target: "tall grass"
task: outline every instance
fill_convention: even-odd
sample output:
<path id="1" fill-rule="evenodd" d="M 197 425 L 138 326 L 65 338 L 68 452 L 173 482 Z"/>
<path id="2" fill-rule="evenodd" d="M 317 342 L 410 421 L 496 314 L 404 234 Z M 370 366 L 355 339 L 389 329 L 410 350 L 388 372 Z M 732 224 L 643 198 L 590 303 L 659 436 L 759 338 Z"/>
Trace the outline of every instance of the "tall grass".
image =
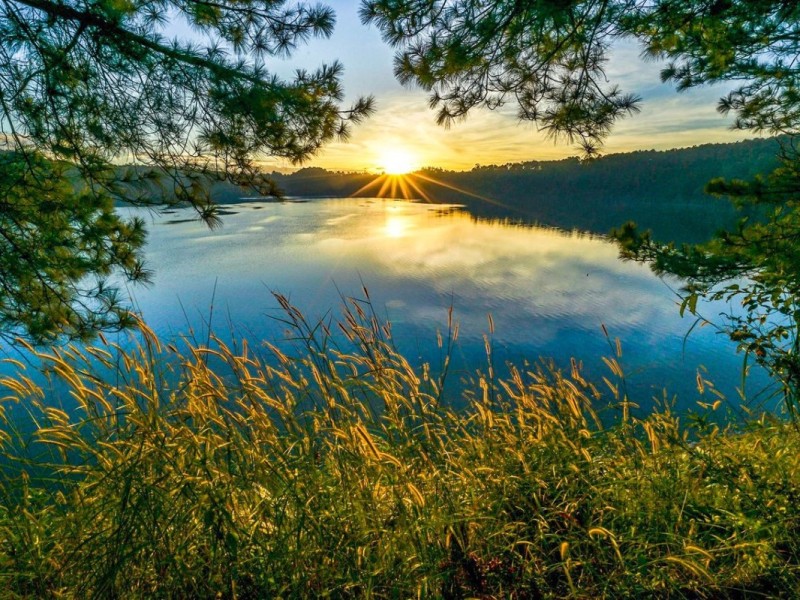
<path id="1" fill-rule="evenodd" d="M 466 394 L 468 406 L 457 410 L 444 405 L 444 381 L 425 367 L 416 370 L 393 348 L 389 326 L 378 321 L 364 302 L 350 301 L 338 322 L 310 323 L 280 295 L 286 323 L 301 344 L 290 349 L 211 340 L 209 345 L 165 346 L 143 325 L 134 348 L 107 343 L 35 353 L 77 409 L 63 410 L 20 364 L 18 375 L 0 379 L 0 403 L 26 406 L 30 428 L 7 416 L 0 434 L 0 597 L 358 597 L 527 598 L 800 596 L 800 436 L 794 428 L 765 416 L 739 432 L 712 425 L 693 433 L 666 407 L 639 420 L 631 416 L 616 357 L 607 359 L 611 372 L 601 391 L 583 378 L 576 363 L 568 374 L 544 365 L 511 367 L 508 378 L 476 373 Z M 607 427 L 594 411 L 610 402 L 620 404 L 617 422 Z M 451 345 L 458 329 L 451 323 L 443 347 Z"/>

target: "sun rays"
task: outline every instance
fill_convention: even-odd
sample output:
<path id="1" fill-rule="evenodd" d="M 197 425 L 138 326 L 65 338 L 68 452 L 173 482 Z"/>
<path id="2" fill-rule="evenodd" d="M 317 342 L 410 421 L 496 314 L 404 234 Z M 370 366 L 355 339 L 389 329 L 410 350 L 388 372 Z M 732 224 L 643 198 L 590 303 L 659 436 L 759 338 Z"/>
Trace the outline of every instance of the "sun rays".
<path id="1" fill-rule="evenodd" d="M 490 197 L 474 193 L 468 190 L 437 179 L 422 171 L 416 171 L 402 174 L 391 174 L 386 172 L 376 177 L 352 193 L 350 197 L 363 197 L 367 196 L 380 198 L 410 200 L 420 200 L 430 203 L 437 203 L 436 192 L 437 187 L 444 188 L 482 201 L 497 207 L 510 208 L 501 202 Z"/>
<path id="2" fill-rule="evenodd" d="M 376 177 L 351 194 L 352 197 L 369 196 L 380 198 L 389 198 L 409 200 L 420 199 L 431 201 L 426 194 L 414 180 L 415 174 L 394 175 L 388 174 L 381 174 Z"/>
<path id="3" fill-rule="evenodd" d="M 511 208 L 495 199 L 446 182 L 447 172 L 439 174 L 436 169 L 424 169 L 419 166 L 421 162 L 418 154 L 402 143 L 396 144 L 388 144 L 376 153 L 379 173 L 350 194 L 351 197 L 369 197 L 438 203 L 458 202 L 458 196 L 473 198 L 494 207 L 503 208 Z M 457 195 L 455 199 L 453 192 Z"/>

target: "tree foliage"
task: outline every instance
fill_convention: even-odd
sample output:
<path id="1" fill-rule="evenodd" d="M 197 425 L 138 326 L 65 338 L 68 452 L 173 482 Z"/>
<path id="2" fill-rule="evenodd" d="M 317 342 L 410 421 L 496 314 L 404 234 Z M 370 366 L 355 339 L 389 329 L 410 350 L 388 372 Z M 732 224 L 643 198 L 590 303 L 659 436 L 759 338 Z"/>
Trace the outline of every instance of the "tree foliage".
<path id="1" fill-rule="evenodd" d="M 640 3 L 624 17 L 625 29 L 643 42 L 646 56 L 669 61 L 661 73 L 662 80 L 674 82 L 680 91 L 700 85 L 722 82 L 740 82 L 736 88 L 720 100 L 718 108 L 723 114 L 732 113 L 737 117 L 734 126 L 739 129 L 777 134 L 797 134 L 800 121 L 800 65 L 797 60 L 800 43 L 800 6 L 792 0 L 661 0 Z"/>
<path id="2" fill-rule="evenodd" d="M 648 54 L 669 60 L 661 79 L 674 81 L 679 90 L 708 83 L 737 81 L 739 85 L 719 101 L 718 109 L 722 114 L 735 113 L 734 128 L 761 133 L 785 134 L 778 169 L 749 181 L 714 179 L 705 187 L 708 194 L 728 198 L 739 207 L 759 207 L 764 216 L 760 219 L 742 218 L 734 230 L 724 231 L 708 244 L 679 247 L 657 243 L 628 225 L 617 234 L 625 257 L 650 263 L 655 272 L 676 274 L 686 279 L 682 309 L 699 316 L 698 300 L 726 300 L 731 307 L 714 322 L 751 358 L 766 369 L 777 383 L 791 413 L 796 414 L 800 397 L 800 203 L 800 152 L 797 146 L 800 119 L 800 4 L 786 0 L 691 2 L 674 0 L 656 3 L 650 20 L 639 20 L 631 30 L 645 41 Z"/>
<path id="3" fill-rule="evenodd" d="M 395 57 L 395 72 L 400 82 L 417 84 L 431 92 L 430 105 L 438 108 L 437 121 L 445 125 L 464 117 L 475 107 L 498 108 L 510 100 L 517 102 L 519 118 L 536 122 L 553 136 L 565 134 L 570 141 L 576 140 L 590 153 L 606 135 L 617 118 L 638 111 L 639 98 L 606 83 L 604 68 L 610 43 L 623 34 L 619 24 L 627 3 L 599 1 L 575 2 L 567 0 L 486 2 L 481 0 L 364 0 L 361 10 L 362 20 L 380 27 L 386 41 L 400 49 Z"/>
<path id="4" fill-rule="evenodd" d="M 706 185 L 707 192 L 731 198 L 739 207 L 758 207 L 766 214 L 758 219 L 741 218 L 735 230 L 721 232 L 709 243 L 676 247 L 654 241 L 648 232 L 640 233 L 632 223 L 614 233 L 620 244 L 623 257 L 649 263 L 656 273 L 678 275 L 686 280 L 681 311 L 687 311 L 706 322 L 699 300 L 724 300 L 731 307 L 712 321 L 737 344 L 739 348 L 765 369 L 779 385 L 789 410 L 796 415 L 800 401 L 800 158 L 796 148 L 787 144 L 782 153 L 780 167 L 765 177 L 757 177 L 750 181 L 717 179 Z"/>
<path id="5" fill-rule="evenodd" d="M 371 112 L 371 98 L 361 99 L 346 111 L 342 106 L 341 65 L 335 62 L 312 72 L 298 71 L 292 81 L 284 81 L 266 71 L 265 59 L 286 55 L 311 36 L 329 36 L 335 23 L 331 8 L 273 0 L 0 0 L 0 123 L 9 155 L 4 162 L 0 252 L 14 254 L 31 240 L 18 237 L 23 230 L 43 239 L 60 234 L 48 229 L 57 222 L 38 218 L 36 207 L 44 198 L 63 213 L 76 246 L 63 244 L 83 266 L 75 271 L 37 260 L 20 261 L 33 270 L 25 275 L 36 280 L 53 297 L 43 304 L 27 292 L 18 276 L 7 270 L 0 275 L 4 284 L 0 305 L 2 324 L 18 322 L 35 338 L 80 334 L 106 321 L 74 306 L 88 293 L 90 306 L 105 303 L 109 290 L 102 280 L 117 267 L 126 275 L 142 272 L 128 263 L 145 238 L 120 232 L 139 231 L 141 224 L 125 223 L 108 208 L 113 199 L 149 205 L 159 202 L 190 203 L 209 224 L 216 224 L 216 214 L 208 194 L 208 182 L 222 178 L 241 185 L 253 185 L 260 194 L 278 194 L 274 185 L 258 171 L 258 158 L 265 155 L 301 162 L 335 136 L 346 137 L 348 121 L 357 121 Z M 183 20 L 208 44 L 165 38 L 169 24 Z M 92 264 L 77 248 L 108 235 L 105 245 L 114 249 Z M 37 325 L 17 317 L 38 305 Z M 111 167 L 118 163 L 141 166 L 125 171 Z"/>
<path id="6" fill-rule="evenodd" d="M 119 270 L 131 280 L 146 280 L 148 274 L 136 252 L 143 242 L 145 235 L 142 220 L 125 221 L 116 216 L 111 196 L 92 193 L 87 189 L 75 190 L 63 172 L 64 167 L 36 155 L 26 156 L 21 153 L 0 154 L 0 302 L 0 330 L 13 331 L 21 326 L 34 339 L 40 341 L 51 339 L 56 332 L 73 337 L 84 337 L 97 330 L 131 325 L 131 318 L 115 287 L 105 284 L 102 279 Z M 101 278 L 88 285 L 86 278 Z"/>
<path id="7" fill-rule="evenodd" d="M 606 81 L 605 67 L 612 45 L 622 39 L 638 39 L 646 56 L 669 61 L 661 77 L 684 89 L 707 83 L 741 81 L 741 85 L 720 102 L 719 110 L 735 112 L 737 128 L 786 133 L 795 130 L 799 113 L 797 48 L 800 37 L 800 7 L 792 0 L 557 0 L 362 0 L 361 19 L 379 27 L 386 41 L 397 48 L 395 72 L 401 82 L 415 83 L 431 91 L 431 105 L 439 108 L 438 121 L 447 125 L 477 107 L 497 108 L 508 102 L 517 103 L 519 118 L 535 122 L 548 132 L 577 140 L 589 153 L 597 149 L 617 119 L 638 110 L 639 98 Z"/>

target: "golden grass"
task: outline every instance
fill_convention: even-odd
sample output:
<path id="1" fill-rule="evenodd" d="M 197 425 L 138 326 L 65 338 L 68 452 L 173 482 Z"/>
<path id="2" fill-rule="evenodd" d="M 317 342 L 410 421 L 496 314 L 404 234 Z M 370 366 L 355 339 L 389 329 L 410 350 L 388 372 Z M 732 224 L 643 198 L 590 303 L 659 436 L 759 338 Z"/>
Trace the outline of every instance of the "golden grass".
<path id="1" fill-rule="evenodd" d="M 144 325 L 136 345 L 126 348 L 102 340 L 97 347 L 56 349 L 37 353 L 45 371 L 76 408 L 65 410 L 17 363 L 18 376 L 0 379 L 0 407 L 12 403 L 0 432 L 0 597 L 287 597 L 463 598 L 726 597 L 800 595 L 800 436 L 794 428 L 766 417 L 739 431 L 711 426 L 693 433 L 667 407 L 640 420 L 631 416 L 617 357 L 608 358 L 610 373 L 603 395 L 573 364 L 568 375 L 546 365 L 511 367 L 508 379 L 478 373 L 465 393 L 466 409 L 448 409 L 444 378 L 432 378 L 429 367 L 414 368 L 392 346 L 390 327 L 377 321 L 368 304 L 352 300 L 338 323 L 310 323 L 280 295 L 286 321 L 302 342 L 302 349 L 212 344 L 163 345 Z M 615 403 L 618 422 L 605 428 L 595 410 Z M 450 347 L 458 329 L 450 322 L 443 346 Z M 17 415 L 24 406 L 30 425 L 23 428 Z M 331 328 L 345 334 L 336 344 Z"/>

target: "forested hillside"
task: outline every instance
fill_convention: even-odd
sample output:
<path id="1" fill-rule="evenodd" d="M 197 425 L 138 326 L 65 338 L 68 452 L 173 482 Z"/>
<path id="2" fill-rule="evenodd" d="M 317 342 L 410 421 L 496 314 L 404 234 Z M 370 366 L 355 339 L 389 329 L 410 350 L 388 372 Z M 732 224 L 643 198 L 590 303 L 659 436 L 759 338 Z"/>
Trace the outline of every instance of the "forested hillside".
<path id="1" fill-rule="evenodd" d="M 633 220 L 663 238 L 697 241 L 706 237 L 722 226 L 730 226 L 738 216 L 729 202 L 708 197 L 703 190 L 706 183 L 716 177 L 745 178 L 774 169 L 779 143 L 774 139 L 757 139 L 730 144 L 712 144 L 666 151 L 641 151 L 609 155 L 587 162 L 574 157 L 556 161 L 533 161 L 476 167 L 464 173 L 428 167 L 411 175 L 407 186 L 387 186 L 383 196 L 424 198 L 429 201 L 464 204 L 476 217 L 509 219 L 604 233 L 626 221 Z M 380 188 L 379 176 L 373 174 L 332 172 L 313 167 L 302 169 L 290 175 L 272 173 L 278 185 L 289 196 L 368 197 L 377 195 Z"/>

